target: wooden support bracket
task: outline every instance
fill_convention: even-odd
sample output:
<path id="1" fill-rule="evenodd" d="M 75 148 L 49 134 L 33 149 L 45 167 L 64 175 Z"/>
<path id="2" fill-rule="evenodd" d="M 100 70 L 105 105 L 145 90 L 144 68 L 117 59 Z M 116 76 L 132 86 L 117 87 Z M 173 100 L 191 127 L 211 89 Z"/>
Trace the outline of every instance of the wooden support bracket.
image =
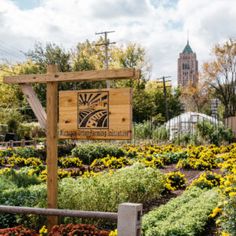
<path id="1" fill-rule="evenodd" d="M 26 97 L 27 101 L 29 102 L 30 106 L 39 122 L 41 128 L 46 129 L 46 113 L 37 96 L 32 86 L 33 85 L 27 84 L 20 84 L 22 91 Z"/>

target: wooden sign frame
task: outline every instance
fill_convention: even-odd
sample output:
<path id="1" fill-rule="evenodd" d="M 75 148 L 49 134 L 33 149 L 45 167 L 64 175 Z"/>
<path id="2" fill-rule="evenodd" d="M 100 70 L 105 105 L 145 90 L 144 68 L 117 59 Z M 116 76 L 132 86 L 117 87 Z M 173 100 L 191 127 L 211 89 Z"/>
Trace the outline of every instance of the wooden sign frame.
<path id="1" fill-rule="evenodd" d="M 31 107 L 40 123 L 41 127 L 46 128 L 47 150 L 47 204 L 48 208 L 57 208 L 58 181 L 57 177 L 58 147 L 57 148 L 58 141 L 58 132 L 57 128 L 58 116 L 58 82 L 85 81 L 100 81 L 107 80 L 130 79 L 136 79 L 140 78 L 140 70 L 130 69 L 120 69 L 93 71 L 67 72 L 63 73 L 59 72 L 56 65 L 48 65 L 47 70 L 47 74 L 20 75 L 18 76 L 8 76 L 3 78 L 3 82 L 9 84 L 19 84 Z M 35 83 L 47 83 L 47 113 L 44 109 L 36 95 L 31 84 Z M 49 230 L 58 223 L 58 216 L 48 216 L 48 228 Z"/>
<path id="2" fill-rule="evenodd" d="M 94 90 L 64 91 L 59 91 L 59 139 L 65 139 L 96 140 L 130 140 L 132 137 L 132 88 L 117 88 L 115 89 L 98 89 Z"/>

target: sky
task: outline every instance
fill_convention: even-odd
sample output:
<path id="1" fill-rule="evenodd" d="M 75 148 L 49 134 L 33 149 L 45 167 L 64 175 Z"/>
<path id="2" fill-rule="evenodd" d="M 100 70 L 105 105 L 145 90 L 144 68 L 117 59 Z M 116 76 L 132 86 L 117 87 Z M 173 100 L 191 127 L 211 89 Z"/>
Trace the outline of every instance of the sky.
<path id="1" fill-rule="evenodd" d="M 91 41 L 97 40 L 98 36 L 94 32 L 114 30 L 115 32 L 109 35 L 110 41 L 115 41 L 118 46 L 126 44 L 130 42 L 136 43 L 145 48 L 147 54 L 147 58 L 152 66 L 151 78 L 154 79 L 164 76 L 172 76 L 173 83 L 176 83 L 177 73 L 177 61 L 179 54 L 186 45 L 188 31 L 189 35 L 190 46 L 197 55 L 200 72 L 202 64 L 212 58 L 212 49 L 216 44 L 225 42 L 229 38 L 236 39 L 236 0 L 0 0 L 0 62 L 7 61 L 11 63 L 25 59 L 23 53 L 33 48 L 36 42 L 52 42 L 67 49 L 74 48 L 78 42 L 82 42 L 87 39 Z"/>

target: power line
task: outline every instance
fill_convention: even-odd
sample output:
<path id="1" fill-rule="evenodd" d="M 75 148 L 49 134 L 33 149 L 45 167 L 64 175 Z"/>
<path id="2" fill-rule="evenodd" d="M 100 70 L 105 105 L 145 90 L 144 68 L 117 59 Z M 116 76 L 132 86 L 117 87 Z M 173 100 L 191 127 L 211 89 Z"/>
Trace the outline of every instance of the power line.
<path id="1" fill-rule="evenodd" d="M 22 54 L 22 51 L 18 48 L 12 45 L 8 44 L 4 41 L 0 39 L 0 43 L 3 48 L 4 49 L 8 51 L 12 51 L 15 55 L 16 51 L 19 55 Z"/>
<path id="2" fill-rule="evenodd" d="M 0 40 L 0 53 L 4 56 L 8 58 L 8 60 L 13 61 L 21 61 L 25 58 L 25 54 L 20 50 L 14 46 L 8 44 L 2 40 Z M 23 56 L 24 54 L 24 58 Z"/>
<path id="3" fill-rule="evenodd" d="M 104 42 L 102 43 L 96 44 L 96 46 L 105 46 L 105 69 L 108 69 L 109 68 L 108 53 L 109 45 L 117 43 L 115 42 L 110 42 L 107 36 L 109 33 L 113 33 L 116 31 L 106 31 L 102 32 L 94 33 L 97 35 L 103 34 L 104 36 Z M 107 88 L 110 88 L 110 81 L 107 80 L 106 83 L 107 84 Z"/>

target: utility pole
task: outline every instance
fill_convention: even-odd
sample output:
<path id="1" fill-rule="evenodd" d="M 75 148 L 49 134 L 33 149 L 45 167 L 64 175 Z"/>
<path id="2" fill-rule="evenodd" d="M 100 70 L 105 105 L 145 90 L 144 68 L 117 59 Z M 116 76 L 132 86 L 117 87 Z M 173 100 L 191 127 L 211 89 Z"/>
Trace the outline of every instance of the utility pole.
<path id="1" fill-rule="evenodd" d="M 110 42 L 107 36 L 109 34 L 107 33 L 112 33 L 116 31 L 105 31 L 103 32 L 94 33 L 97 35 L 102 34 L 104 35 L 104 43 L 96 44 L 96 46 L 105 46 L 105 69 L 107 70 L 109 67 L 108 52 L 108 48 L 110 44 L 114 44 L 117 42 Z M 106 81 L 107 88 L 110 88 L 110 81 Z"/>
<path id="2" fill-rule="evenodd" d="M 160 83 L 162 79 L 163 87 L 163 91 L 165 103 L 165 113 L 166 123 L 169 119 L 169 115 L 168 106 L 167 97 L 166 82 L 171 81 L 169 80 L 166 81 L 166 79 L 172 77 L 170 76 L 164 76 L 160 78 L 157 78 L 158 81 L 159 79 Z"/>

